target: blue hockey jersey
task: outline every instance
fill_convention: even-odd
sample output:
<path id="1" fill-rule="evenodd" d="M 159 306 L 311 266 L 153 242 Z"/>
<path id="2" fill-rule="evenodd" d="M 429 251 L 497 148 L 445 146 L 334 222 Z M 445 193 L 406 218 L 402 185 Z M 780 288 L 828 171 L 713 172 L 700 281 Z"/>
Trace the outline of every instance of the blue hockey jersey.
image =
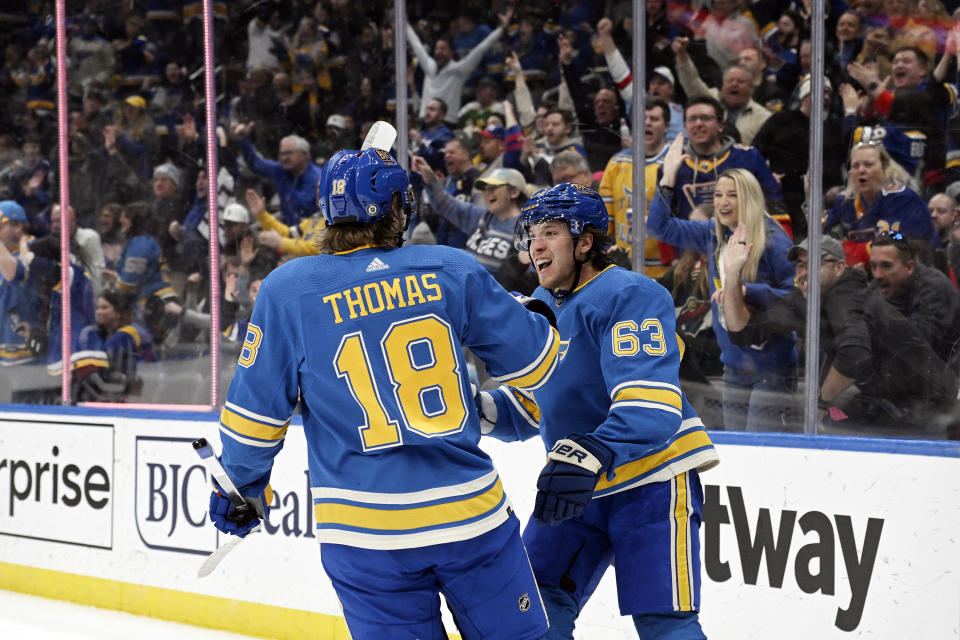
<path id="1" fill-rule="evenodd" d="M 265 487 L 298 400 L 302 409 L 318 541 L 377 549 L 409 548 L 470 539 L 505 522 L 509 505 L 493 463 L 479 447 L 480 429 L 462 348 L 466 347 L 485 362 L 489 373 L 504 384 L 523 389 L 537 389 L 555 369 L 560 338 L 544 317 L 528 312 L 499 285 L 477 261 L 459 249 L 414 245 L 396 249 L 368 247 L 341 254 L 302 257 L 284 264 L 263 280 L 220 420 L 224 467 L 246 495 L 254 495 Z"/>
<path id="2" fill-rule="evenodd" d="M 712 205 L 714 193 L 719 176 L 726 170 L 737 168 L 743 168 L 749 171 L 757 178 L 767 201 L 782 201 L 783 197 L 780 187 L 761 153 L 754 147 L 734 144 L 728 139 L 724 147 L 710 158 L 699 158 L 687 142 L 685 152 L 689 155 L 680 166 L 676 178 L 676 190 L 674 196 L 675 215 L 683 219 L 688 219 L 693 208 L 702 204 Z"/>
<path id="3" fill-rule="evenodd" d="M 91 284 L 83 269 L 75 265 L 70 265 L 71 363 L 71 370 L 81 369 L 88 366 L 107 366 L 102 352 L 92 352 L 81 346 L 81 336 L 83 328 L 95 321 L 95 301 Z M 63 313 L 61 296 L 62 282 L 57 282 L 52 291 L 50 299 L 50 310 L 48 324 L 48 345 L 46 363 L 47 371 L 52 375 L 60 375 L 62 370 L 62 321 Z M 45 259 L 37 257 L 31 266 L 35 267 L 37 262 Z M 53 264 L 55 268 L 59 269 L 59 265 Z"/>
<path id="4" fill-rule="evenodd" d="M 132 238 L 120 257 L 117 288 L 121 293 L 135 293 L 138 299 L 144 299 L 153 294 L 163 298 L 174 295 L 174 291 L 169 282 L 169 270 L 159 244 L 152 236 L 144 234 Z"/>
<path id="5" fill-rule="evenodd" d="M 719 463 L 718 455 L 704 426 L 680 388 L 678 371 L 684 345 L 675 331 L 675 313 L 670 293 L 651 279 L 612 265 L 575 289 L 574 293 L 559 303 L 541 287 L 533 295 L 549 304 L 556 314 L 561 341 L 561 354 L 557 369 L 548 382 L 532 393 L 500 386 L 492 393 L 497 405 L 497 423 L 490 435 L 502 440 L 525 439 L 539 432 L 548 451 L 557 441 L 571 434 L 591 434 L 613 450 L 614 458 L 609 472 L 598 483 L 594 494 L 598 497 L 669 479 L 689 469 L 706 470 Z"/>
<path id="6" fill-rule="evenodd" d="M 41 325 L 38 298 L 29 281 L 29 270 L 19 258 L 19 251 L 15 250 L 12 255 L 18 258 L 15 276 L 12 281 L 6 281 L 0 276 L 0 307 L 4 316 L 0 321 L 0 365 L 6 366 L 22 364 L 32 361 L 34 357 L 26 343 L 26 339 L 18 332 L 18 328 L 24 323 L 28 325 Z"/>
<path id="7" fill-rule="evenodd" d="M 940 246 L 940 239 L 933 225 L 928 207 L 921 197 L 907 186 L 888 183 L 869 206 L 865 206 L 860 196 L 849 198 L 841 194 L 834 205 L 827 214 L 823 223 L 823 231 L 828 234 L 837 224 L 842 225 L 847 238 L 853 243 L 865 243 L 871 241 L 877 233 L 888 231 L 898 231 L 907 237 L 926 240 L 936 247 Z"/>

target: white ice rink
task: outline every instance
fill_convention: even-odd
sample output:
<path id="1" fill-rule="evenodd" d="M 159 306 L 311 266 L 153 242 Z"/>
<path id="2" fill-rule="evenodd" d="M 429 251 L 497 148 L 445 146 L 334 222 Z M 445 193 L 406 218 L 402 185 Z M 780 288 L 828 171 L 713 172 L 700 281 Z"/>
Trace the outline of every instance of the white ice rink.
<path id="1" fill-rule="evenodd" d="M 127 640 L 134 638 L 141 640 L 231 640 L 252 640 L 251 637 L 203 628 L 66 602 L 0 590 L 0 637 L 4 640 Z"/>

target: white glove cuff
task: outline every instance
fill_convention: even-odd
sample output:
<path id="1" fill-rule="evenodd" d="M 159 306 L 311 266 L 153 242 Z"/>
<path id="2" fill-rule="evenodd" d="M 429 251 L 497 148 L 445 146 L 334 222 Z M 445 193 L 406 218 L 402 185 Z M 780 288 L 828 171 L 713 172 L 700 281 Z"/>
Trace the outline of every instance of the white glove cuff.
<path id="1" fill-rule="evenodd" d="M 568 439 L 562 439 L 557 441 L 551 450 L 547 454 L 548 459 L 575 465 L 588 470 L 593 473 L 599 473 L 602 468 L 601 462 L 594 455 L 577 443 Z"/>
<path id="2" fill-rule="evenodd" d="M 482 391 L 479 395 L 480 397 L 481 418 L 480 423 L 482 436 L 490 433 L 494 430 L 497 418 L 497 408 L 496 403 L 492 396 L 489 392 Z"/>

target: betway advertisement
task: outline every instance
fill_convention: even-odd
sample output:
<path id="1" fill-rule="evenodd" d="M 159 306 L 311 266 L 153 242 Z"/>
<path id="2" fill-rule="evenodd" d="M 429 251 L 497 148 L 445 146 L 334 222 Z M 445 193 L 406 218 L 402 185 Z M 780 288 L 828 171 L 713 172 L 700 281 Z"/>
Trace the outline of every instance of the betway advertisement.
<path id="1" fill-rule="evenodd" d="M 705 501 L 701 531 L 702 625 L 710 638 L 960 638 L 960 572 L 955 571 L 960 552 L 960 461 L 955 448 L 926 443 L 860 446 L 857 440 L 819 438 L 820 448 L 806 448 L 790 437 L 757 439 L 717 433 L 721 465 L 701 476 Z M 202 559 L 224 542 L 206 517 L 211 481 L 189 443 L 198 436 L 210 438 L 219 451 L 216 422 L 117 419 L 115 425 L 40 425 L 28 421 L 0 422 L 0 533 L 12 534 L 0 548 L 0 560 L 191 592 L 338 615 L 337 599 L 322 571 L 313 525 L 303 429 L 292 425 L 271 476 L 275 501 L 265 528 L 234 549 L 208 579 L 195 577 Z M 498 467 L 507 493 L 522 521 L 532 509 L 536 478 L 545 459 L 542 445 L 537 441 L 509 444 L 492 441 L 483 443 Z M 613 569 L 609 570 L 579 618 L 575 638 L 617 640 L 637 637 L 629 617 L 619 615 Z M 86 550 L 63 542 L 109 548 L 109 563 L 98 549 Z"/>

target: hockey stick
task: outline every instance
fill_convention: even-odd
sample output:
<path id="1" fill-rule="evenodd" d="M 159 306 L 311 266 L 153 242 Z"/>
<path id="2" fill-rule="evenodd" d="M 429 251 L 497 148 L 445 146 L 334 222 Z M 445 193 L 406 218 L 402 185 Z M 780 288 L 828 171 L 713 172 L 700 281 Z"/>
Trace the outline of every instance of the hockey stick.
<path id="1" fill-rule="evenodd" d="M 200 438 L 192 443 L 195 450 L 210 474 L 227 494 L 235 508 L 241 510 L 253 509 L 254 507 L 244 499 L 218 459 L 214 454 L 212 447 L 205 438 Z M 219 547 L 207 557 L 198 570 L 197 577 L 202 578 L 212 573 L 226 555 L 236 546 L 247 537 L 234 537 Z M 257 525 L 247 535 L 260 531 L 262 525 Z"/>
<path id="2" fill-rule="evenodd" d="M 397 135 L 396 129 L 389 123 L 385 121 L 377 121 L 371 127 L 361 146 L 361 150 L 365 150 L 369 148 L 374 148 L 389 152 L 395 142 Z"/>

